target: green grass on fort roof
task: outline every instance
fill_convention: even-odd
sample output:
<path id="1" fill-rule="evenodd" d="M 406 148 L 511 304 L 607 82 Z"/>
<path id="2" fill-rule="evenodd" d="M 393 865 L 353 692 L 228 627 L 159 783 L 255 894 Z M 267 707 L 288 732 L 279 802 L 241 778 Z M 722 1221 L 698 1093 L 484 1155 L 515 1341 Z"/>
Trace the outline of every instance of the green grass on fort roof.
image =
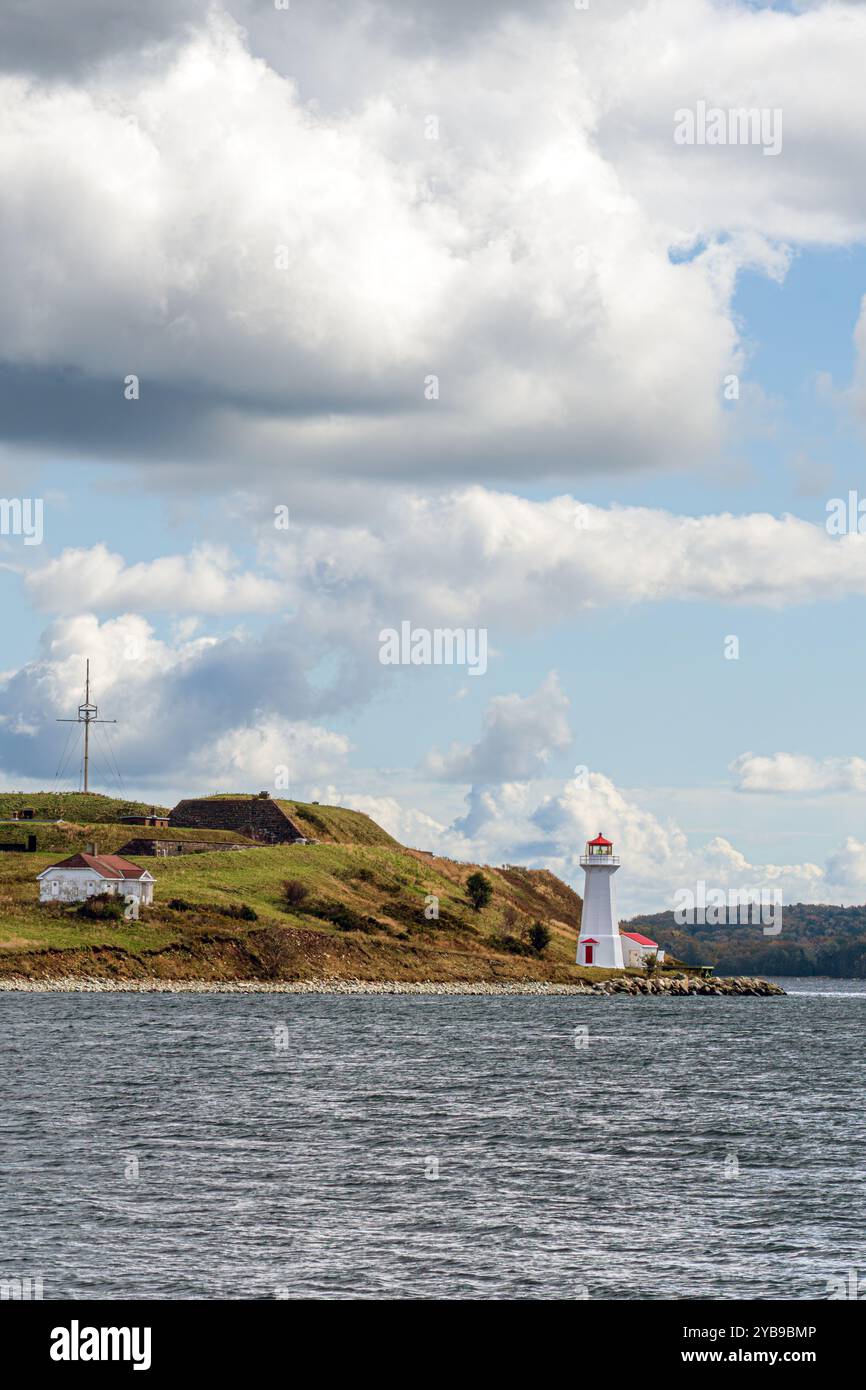
<path id="1" fill-rule="evenodd" d="M 131 800 L 119 799 L 95 793 L 67 792 L 0 792 L 0 821 L 10 819 L 14 811 L 31 808 L 36 812 L 37 819 L 56 820 L 60 819 L 82 823 L 116 821 L 121 815 L 150 814 L 154 804 Z M 157 815 L 167 815 L 168 811 L 163 807 L 155 806 Z M 11 838 L 3 834 L 0 839 Z"/>

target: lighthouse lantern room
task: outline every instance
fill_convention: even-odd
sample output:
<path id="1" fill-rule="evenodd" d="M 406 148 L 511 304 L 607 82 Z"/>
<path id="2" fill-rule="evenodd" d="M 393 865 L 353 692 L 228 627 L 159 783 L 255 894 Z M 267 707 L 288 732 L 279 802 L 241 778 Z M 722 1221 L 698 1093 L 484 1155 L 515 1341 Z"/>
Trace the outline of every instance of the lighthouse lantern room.
<path id="1" fill-rule="evenodd" d="M 595 838 L 587 842 L 580 862 L 586 876 L 580 935 L 577 948 L 577 964 L 620 970 L 624 969 L 623 950 L 616 910 L 616 895 L 613 877 L 620 866 L 620 858 L 613 854 L 613 843 L 600 833 Z"/>

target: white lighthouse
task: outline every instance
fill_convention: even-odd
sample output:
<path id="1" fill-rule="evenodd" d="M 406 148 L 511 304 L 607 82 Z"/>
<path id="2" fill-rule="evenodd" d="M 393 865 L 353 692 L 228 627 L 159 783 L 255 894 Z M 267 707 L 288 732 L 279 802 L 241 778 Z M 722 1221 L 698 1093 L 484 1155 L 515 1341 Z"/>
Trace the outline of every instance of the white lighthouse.
<path id="1" fill-rule="evenodd" d="M 577 948 L 576 964 L 619 969 L 624 969 L 623 949 L 616 910 L 616 893 L 613 877 L 620 866 L 620 858 L 613 855 L 613 844 L 599 833 L 595 839 L 587 842 L 580 862 L 586 874 L 580 935 Z"/>

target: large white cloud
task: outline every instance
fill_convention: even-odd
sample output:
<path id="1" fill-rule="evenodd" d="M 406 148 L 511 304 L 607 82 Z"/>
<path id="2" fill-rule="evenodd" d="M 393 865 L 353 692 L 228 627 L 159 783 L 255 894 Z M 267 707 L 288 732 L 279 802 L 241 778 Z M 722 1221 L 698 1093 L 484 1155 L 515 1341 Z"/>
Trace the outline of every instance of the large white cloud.
<path id="1" fill-rule="evenodd" d="M 830 536 L 824 527 L 788 514 L 778 517 L 765 513 L 684 516 L 649 507 L 596 507 L 564 495 L 542 503 L 478 486 L 437 493 L 367 491 L 353 496 L 354 515 L 328 525 L 300 514 L 287 531 L 275 530 L 272 519 L 261 529 L 258 568 L 241 569 L 227 548 L 212 546 L 129 566 L 105 545 L 68 550 L 42 563 L 33 551 L 21 565 L 27 596 L 44 611 L 268 613 L 292 606 L 303 613 L 308 626 L 334 642 L 378 642 L 378 628 L 407 619 L 436 626 L 487 624 L 505 629 L 535 629 L 571 618 L 582 609 L 673 601 L 781 606 L 866 594 L 866 535 Z"/>
<path id="2" fill-rule="evenodd" d="M 217 11 L 185 42 L 99 68 L 83 87 L 11 75 L 0 80 L 0 171 L 6 192 L 0 242 L 6 281 L 0 351 L 7 367 L 49 375 L 10 384 L 7 428 L 78 448 L 102 445 L 116 457 L 207 458 L 201 484 L 222 483 L 238 463 L 446 477 L 472 467 L 502 477 L 704 461 L 723 439 L 722 380 L 743 357 L 730 306 L 736 272 L 745 265 L 783 274 L 787 240 L 848 241 L 863 234 L 866 220 L 849 148 L 866 116 L 856 64 L 866 16 L 851 6 L 828 6 L 798 17 L 692 0 L 662 0 L 652 5 L 544 8 L 525 20 L 506 10 L 482 46 L 423 52 L 384 25 L 379 63 L 364 64 L 340 47 L 332 59 L 353 71 L 344 105 L 315 101 L 302 71 L 335 46 L 332 26 L 305 27 L 296 73 L 284 75 L 248 51 L 242 30 Z M 773 161 L 754 148 L 686 148 L 672 143 L 673 108 L 688 99 L 784 106 L 785 150 Z M 672 264 L 667 251 L 699 238 L 707 244 L 690 263 Z M 124 402 L 120 382 L 127 372 L 141 375 L 141 400 Z M 439 400 L 424 399 L 424 380 L 439 377 Z M 675 35 L 659 62 L 659 34 Z"/>
<path id="3" fill-rule="evenodd" d="M 650 507 L 594 507 L 566 495 L 543 503 L 474 486 L 446 494 L 383 496 L 356 525 L 301 525 L 287 538 L 265 542 L 264 563 L 283 575 L 292 593 L 319 585 L 348 602 L 362 594 L 374 596 L 375 608 L 396 623 L 403 617 L 440 623 L 475 621 L 532 627 L 568 618 L 581 608 L 672 600 L 779 605 L 866 593 L 866 536 L 830 537 L 825 528 L 789 515 L 779 518 L 766 513 L 681 516 Z"/>
<path id="4" fill-rule="evenodd" d="M 218 790 L 220 782 L 274 787 L 278 768 L 287 768 L 291 789 L 342 768 L 350 745 L 345 737 L 319 722 L 365 702 L 364 669 L 350 670 L 338 660 L 326 678 L 317 667 L 326 651 L 309 631 L 279 622 L 256 637 L 242 629 L 219 636 L 203 635 L 182 623 L 173 634 L 162 636 L 141 615 L 125 614 L 101 622 L 91 613 L 55 620 L 43 633 L 38 657 L 0 682 L 0 760 L 8 778 L 40 778 L 44 787 L 68 753 L 72 777 L 79 763 L 65 736 L 76 737 L 76 726 L 55 724 L 55 719 L 73 716 L 81 701 L 86 657 L 91 660 L 92 692 L 103 717 L 119 721 L 113 728 L 96 730 L 94 749 L 99 776 L 113 786 L 112 769 L 117 762 L 130 788 L 175 793 L 187 788 Z"/>
<path id="5" fill-rule="evenodd" d="M 599 147 L 654 222 L 678 229 L 685 239 L 744 234 L 774 243 L 843 244 L 866 236 L 866 189 L 850 172 L 860 163 L 866 94 L 856 76 L 866 35 L 866 12 L 861 4 L 823 3 L 798 16 L 779 9 L 697 0 L 662 0 L 658 3 L 632 4 L 611 24 L 605 6 L 593 7 L 597 23 L 587 31 L 595 76 L 591 89 L 601 108 L 597 126 Z M 674 111 L 696 107 L 698 100 L 722 110 L 760 108 L 781 111 L 782 150 L 774 157 L 764 156 L 760 147 L 745 145 L 674 145 L 672 137 Z"/>
<path id="6" fill-rule="evenodd" d="M 292 721 L 272 715 L 253 725 L 244 725 L 223 733 L 209 751 L 207 773 L 201 768 L 199 751 L 185 769 L 193 774 L 193 786 L 200 787 L 207 781 L 212 788 L 223 787 L 246 790 L 254 783 L 289 798 L 293 793 L 293 788 L 309 786 L 314 779 L 330 776 L 342 769 L 351 746 L 346 736 L 305 721 Z"/>

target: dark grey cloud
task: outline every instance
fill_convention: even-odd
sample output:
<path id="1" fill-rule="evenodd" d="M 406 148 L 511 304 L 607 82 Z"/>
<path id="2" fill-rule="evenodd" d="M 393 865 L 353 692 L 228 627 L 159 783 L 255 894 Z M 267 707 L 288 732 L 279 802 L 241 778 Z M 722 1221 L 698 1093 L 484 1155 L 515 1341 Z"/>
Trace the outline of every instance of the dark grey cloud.
<path id="1" fill-rule="evenodd" d="M 49 77 L 79 78 L 93 65 L 117 54 L 138 51 L 150 45 L 182 37 L 190 25 L 203 17 L 208 9 L 200 0 L 60 0 L 4 0 L 0 10 L 0 67 L 7 71 L 21 71 Z"/>
<path id="2" fill-rule="evenodd" d="M 227 0 L 221 7 L 249 32 L 252 50 L 279 70 L 293 72 L 304 87 L 326 88 L 338 75 L 333 59 L 342 53 L 346 36 L 358 44 L 368 39 L 383 47 L 406 53 L 443 52 L 477 40 L 486 30 L 511 16 L 541 18 L 553 8 L 552 0 L 530 0 L 526 3 L 501 3 L 497 0 L 442 0 L 438 3 L 404 0 L 294 0 L 288 10 L 277 10 L 272 0 Z M 207 0 L 59 0 L 5 0 L 0 9 L 0 69 L 77 80 L 105 59 L 136 54 L 151 45 L 169 43 L 184 36 L 191 26 L 205 24 L 211 6 Z M 328 73 L 329 49 L 332 72 Z"/>
<path id="3" fill-rule="evenodd" d="M 249 447 L 241 439 L 245 422 L 278 418 L 288 422 L 335 413 L 356 416 L 399 413 L 409 408 L 407 388 L 400 395 L 391 382 L 382 387 L 326 386 L 296 377 L 284 392 L 211 386 L 203 383 L 139 378 L 139 399 L 127 400 L 123 392 L 127 364 L 119 364 L 116 376 L 100 378 L 69 368 L 20 366 L 0 363 L 0 439 L 8 444 L 55 450 L 77 457 L 93 456 L 134 462 L 175 457 L 234 467 Z"/>

